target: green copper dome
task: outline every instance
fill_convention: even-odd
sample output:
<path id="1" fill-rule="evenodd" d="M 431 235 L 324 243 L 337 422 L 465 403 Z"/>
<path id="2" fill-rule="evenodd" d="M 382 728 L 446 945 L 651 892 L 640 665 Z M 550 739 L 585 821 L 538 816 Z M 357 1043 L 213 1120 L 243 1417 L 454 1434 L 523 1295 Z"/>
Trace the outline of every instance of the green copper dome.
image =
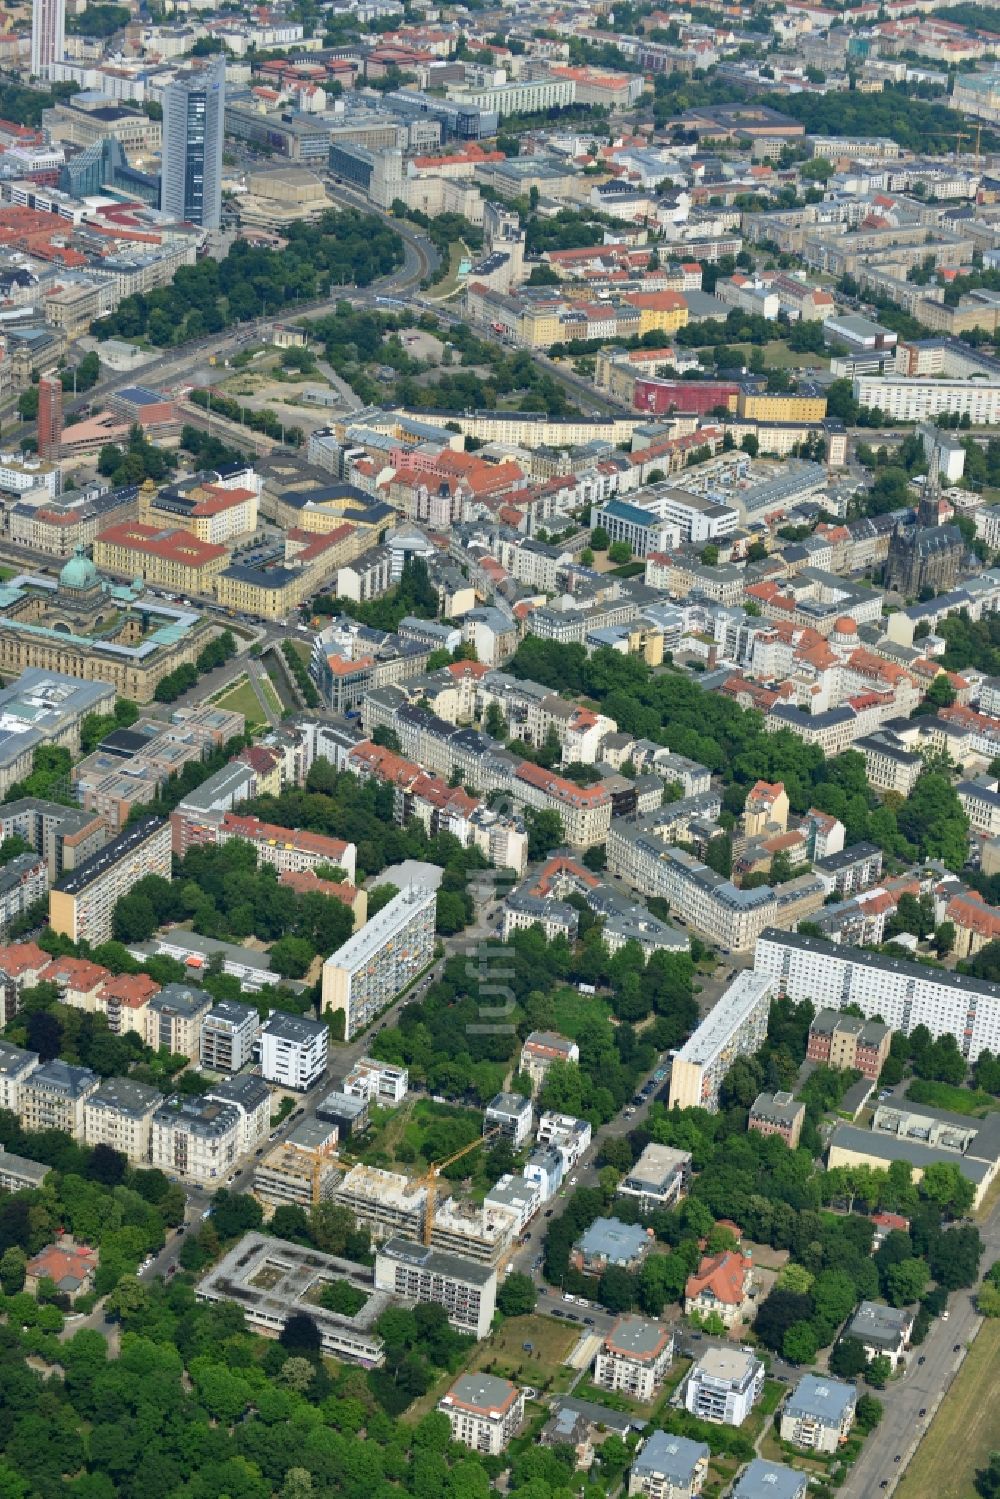
<path id="1" fill-rule="evenodd" d="M 78 545 L 73 556 L 65 565 L 61 571 L 59 581 L 60 587 L 77 591 L 84 591 L 94 586 L 99 580 L 98 571 L 92 560 L 86 556 L 82 547 Z"/>

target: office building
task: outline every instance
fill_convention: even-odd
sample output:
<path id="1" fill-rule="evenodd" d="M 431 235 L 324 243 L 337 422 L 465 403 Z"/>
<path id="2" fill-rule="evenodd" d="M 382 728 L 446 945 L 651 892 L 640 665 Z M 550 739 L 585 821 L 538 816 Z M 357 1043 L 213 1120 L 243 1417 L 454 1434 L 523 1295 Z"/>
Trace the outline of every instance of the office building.
<path id="1" fill-rule="evenodd" d="M 386 1006 L 430 963 L 434 951 L 436 892 L 413 884 L 400 892 L 323 964 L 322 1012 L 344 1011 L 344 1040 L 349 1040 L 367 1027 Z"/>
<path id="2" fill-rule="evenodd" d="M 165 986 L 149 1000 L 144 1012 L 146 1044 L 156 1050 L 163 1049 L 172 1054 L 185 1056 L 193 1063 L 200 1055 L 201 1031 L 212 1005 L 211 995 L 174 983 Z"/>
<path id="3" fill-rule="evenodd" d="M 751 1055 L 759 1049 L 766 1036 L 773 984 L 767 976 L 743 970 L 674 1058 L 670 1079 L 669 1108 L 701 1107 L 715 1112 L 719 1106 L 719 1090 L 724 1077 L 737 1057 Z"/>
<path id="4" fill-rule="evenodd" d="M 275 1011 L 269 1017 L 261 1033 L 261 1053 L 262 1075 L 268 1081 L 286 1088 L 303 1091 L 313 1086 L 323 1074 L 327 1061 L 329 1031 L 325 1023 L 287 1012 Z"/>
<path id="5" fill-rule="evenodd" d="M 63 394 L 61 380 L 58 375 L 47 375 L 40 379 L 38 385 L 37 439 L 39 457 L 46 460 L 60 458 L 63 426 Z M 40 0 L 36 10 L 53 9 L 64 10 L 65 0 Z"/>
<path id="6" fill-rule="evenodd" d="M 49 923 L 56 932 L 77 941 L 85 940 L 95 945 L 112 938 L 114 907 L 119 899 L 130 892 L 138 880 L 149 874 L 156 874 L 167 880 L 171 878 L 171 836 L 169 823 L 160 817 L 146 817 L 135 823 L 69 874 L 62 877 L 49 892 Z"/>
<path id="7" fill-rule="evenodd" d="M 65 0 L 33 0 L 31 11 L 31 45 L 30 58 L 31 74 L 38 79 L 48 78 L 50 66 L 54 63 L 62 61 L 65 50 Z"/>
<path id="8" fill-rule="evenodd" d="M 791 1092 L 777 1091 L 773 1093 L 763 1092 L 757 1096 L 750 1110 L 748 1128 L 766 1135 L 779 1135 L 792 1150 L 798 1146 L 805 1115 L 805 1105 L 795 1100 Z"/>
<path id="9" fill-rule="evenodd" d="M 808 1475 L 783 1464 L 778 1464 L 755 1458 L 746 1467 L 731 1490 L 730 1499 L 806 1499 L 808 1491 Z"/>
<path id="10" fill-rule="evenodd" d="M 519 1094 L 499 1093 L 488 1103 L 484 1112 L 483 1134 L 487 1135 L 497 1130 L 509 1141 L 515 1150 L 525 1143 L 533 1129 L 533 1113 L 531 1100 Z"/>
<path id="11" fill-rule="evenodd" d="M 872 1081 L 877 1079 L 889 1054 L 892 1033 L 890 1028 L 880 1022 L 842 1014 L 832 1009 L 821 1009 L 811 1022 L 807 1045 L 807 1060 L 839 1070 L 857 1070 Z"/>
<path id="12" fill-rule="evenodd" d="M 628 1494 L 632 1496 L 641 1494 L 650 1499 L 697 1499 L 707 1478 L 710 1451 L 707 1445 L 682 1436 L 676 1436 L 661 1430 L 653 1430 L 636 1455 L 629 1473 Z"/>
<path id="13" fill-rule="evenodd" d="M 450 1324 L 458 1331 L 482 1339 L 489 1334 L 495 1309 L 497 1274 L 493 1267 L 405 1239 L 392 1238 L 380 1247 L 376 1255 L 375 1286 L 395 1296 L 420 1303 L 432 1303 L 445 1307 Z"/>
<path id="14" fill-rule="evenodd" d="M 255 1007 L 230 1000 L 215 1001 L 209 1014 L 203 1018 L 200 1040 L 200 1061 L 202 1067 L 212 1072 L 237 1073 L 250 1062 L 255 1044 L 260 1034 L 261 1022 Z"/>
<path id="15" fill-rule="evenodd" d="M 237 1111 L 240 1121 L 239 1137 L 237 1150 L 240 1155 L 247 1155 L 266 1139 L 271 1127 L 271 1094 L 267 1085 L 256 1073 L 248 1073 L 226 1078 L 211 1087 L 205 1095 L 207 1099 L 223 1103 Z"/>
<path id="16" fill-rule="evenodd" d="M 367 1097 L 335 1088 L 316 1106 L 316 1118 L 322 1121 L 337 1126 L 340 1140 L 346 1140 L 353 1135 L 365 1133 L 369 1125 L 369 1101 Z"/>
<path id="17" fill-rule="evenodd" d="M 176 219 L 215 231 L 220 227 L 221 219 L 225 84 L 225 61 L 219 58 L 180 75 L 163 90 L 161 209 Z"/>
<path id="18" fill-rule="evenodd" d="M 663 1381 L 673 1359 L 674 1339 L 672 1332 L 658 1323 L 635 1315 L 622 1316 L 606 1336 L 594 1362 L 594 1383 L 602 1389 L 623 1394 L 640 1402 L 650 1402 Z"/>
<path id="19" fill-rule="evenodd" d="M 84 1106 L 100 1085 L 100 1077 L 87 1067 L 71 1065 L 57 1057 L 35 1068 L 21 1083 L 19 1118 L 26 1131 L 62 1130 L 79 1142 L 84 1137 Z"/>
<path id="20" fill-rule="evenodd" d="M 438 1403 L 437 1409 L 447 1415 L 451 1428 L 452 1439 L 478 1452 L 493 1456 L 501 1455 L 522 1424 L 524 1413 L 524 1396 L 518 1388 L 505 1379 L 482 1373 L 462 1374 Z"/>
<path id="21" fill-rule="evenodd" d="M 733 1347 L 710 1347 L 692 1368 L 686 1385 L 684 1398 L 686 1410 L 700 1419 L 719 1424 L 738 1426 L 745 1420 L 762 1392 L 765 1372 L 763 1364 L 747 1350 Z"/>
<path id="22" fill-rule="evenodd" d="M 783 1440 L 805 1449 L 834 1454 L 847 1438 L 854 1422 L 858 1392 L 855 1386 L 829 1377 L 806 1374 L 800 1381 L 782 1408 L 780 1422 L 780 1435 Z"/>
<path id="23" fill-rule="evenodd" d="M 1000 1051 L 1000 988 L 993 983 L 877 953 L 872 953 L 769 927 L 760 937 L 755 951 L 755 972 L 772 980 L 774 992 L 797 1001 L 808 999 L 815 1005 L 839 1010 L 853 1003 L 869 1018 L 877 1016 L 881 1022 L 908 1035 L 918 1025 L 925 1025 L 935 1038 L 950 1032 L 969 1061 L 974 1062 L 982 1050 Z"/>
<path id="24" fill-rule="evenodd" d="M 134 1164 L 149 1164 L 152 1115 L 162 1102 L 162 1094 L 153 1087 L 125 1078 L 112 1078 L 107 1080 L 84 1102 L 84 1140 L 89 1146 L 106 1145 L 124 1155 Z"/>
<path id="25" fill-rule="evenodd" d="M 220 1185 L 229 1174 L 237 1158 L 241 1124 L 240 1114 L 233 1106 L 210 1099 L 172 1095 L 161 1103 L 152 1116 L 150 1158 L 152 1166 L 195 1183 Z"/>
<path id="26" fill-rule="evenodd" d="M 196 1286 L 197 1299 L 230 1304 L 236 1299 L 249 1326 L 274 1339 L 293 1315 L 307 1314 L 318 1330 L 323 1354 L 374 1369 L 384 1362 L 384 1342 L 375 1330 L 376 1323 L 391 1304 L 387 1296 L 375 1288 L 370 1268 L 275 1237 L 253 1233 L 244 1235 Z M 329 1311 L 320 1304 L 319 1293 L 325 1285 L 344 1280 L 366 1299 L 354 1316 Z"/>
<path id="27" fill-rule="evenodd" d="M 686 1189 L 691 1173 L 692 1153 L 650 1142 L 645 1147 L 639 1159 L 617 1187 L 616 1195 L 636 1198 L 641 1213 L 648 1213 L 657 1209 L 675 1207 Z"/>
<path id="28" fill-rule="evenodd" d="M 16 1114 L 20 1113 L 22 1085 L 39 1065 L 39 1055 L 32 1051 L 25 1050 L 5 1041 L 0 1041 L 0 1108 Z"/>

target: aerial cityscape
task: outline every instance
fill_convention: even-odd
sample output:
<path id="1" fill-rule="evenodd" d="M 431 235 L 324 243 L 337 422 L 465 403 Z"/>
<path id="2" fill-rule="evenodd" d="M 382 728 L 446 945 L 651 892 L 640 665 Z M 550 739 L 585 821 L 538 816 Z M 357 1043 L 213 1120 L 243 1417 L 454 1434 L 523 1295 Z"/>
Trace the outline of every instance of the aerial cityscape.
<path id="1" fill-rule="evenodd" d="M 278 0 L 12 0 L 0 10 L 0 1342 L 0 1499 L 912 1499 L 1000 1499 L 1000 7 L 983 0 Z"/>

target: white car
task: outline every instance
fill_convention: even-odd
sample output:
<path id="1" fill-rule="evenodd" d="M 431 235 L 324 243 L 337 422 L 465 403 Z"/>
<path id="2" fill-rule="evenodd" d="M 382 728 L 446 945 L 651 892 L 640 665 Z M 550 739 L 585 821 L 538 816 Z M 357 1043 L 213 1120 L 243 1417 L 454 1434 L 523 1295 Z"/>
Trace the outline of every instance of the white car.
<path id="1" fill-rule="evenodd" d="M 578 1183 L 578 1176 L 571 1176 L 569 1184 L 572 1186 L 576 1186 Z"/>

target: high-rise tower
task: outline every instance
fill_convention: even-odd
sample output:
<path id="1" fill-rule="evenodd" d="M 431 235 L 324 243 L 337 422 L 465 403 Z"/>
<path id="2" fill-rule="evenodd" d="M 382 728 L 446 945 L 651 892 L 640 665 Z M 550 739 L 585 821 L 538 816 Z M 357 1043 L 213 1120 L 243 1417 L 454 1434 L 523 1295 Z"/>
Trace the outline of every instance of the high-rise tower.
<path id="1" fill-rule="evenodd" d="M 210 229 L 217 229 L 221 221 L 221 195 L 225 94 L 225 61 L 220 57 L 209 64 L 184 73 L 165 89 L 163 103 L 161 209 L 179 219 Z"/>

